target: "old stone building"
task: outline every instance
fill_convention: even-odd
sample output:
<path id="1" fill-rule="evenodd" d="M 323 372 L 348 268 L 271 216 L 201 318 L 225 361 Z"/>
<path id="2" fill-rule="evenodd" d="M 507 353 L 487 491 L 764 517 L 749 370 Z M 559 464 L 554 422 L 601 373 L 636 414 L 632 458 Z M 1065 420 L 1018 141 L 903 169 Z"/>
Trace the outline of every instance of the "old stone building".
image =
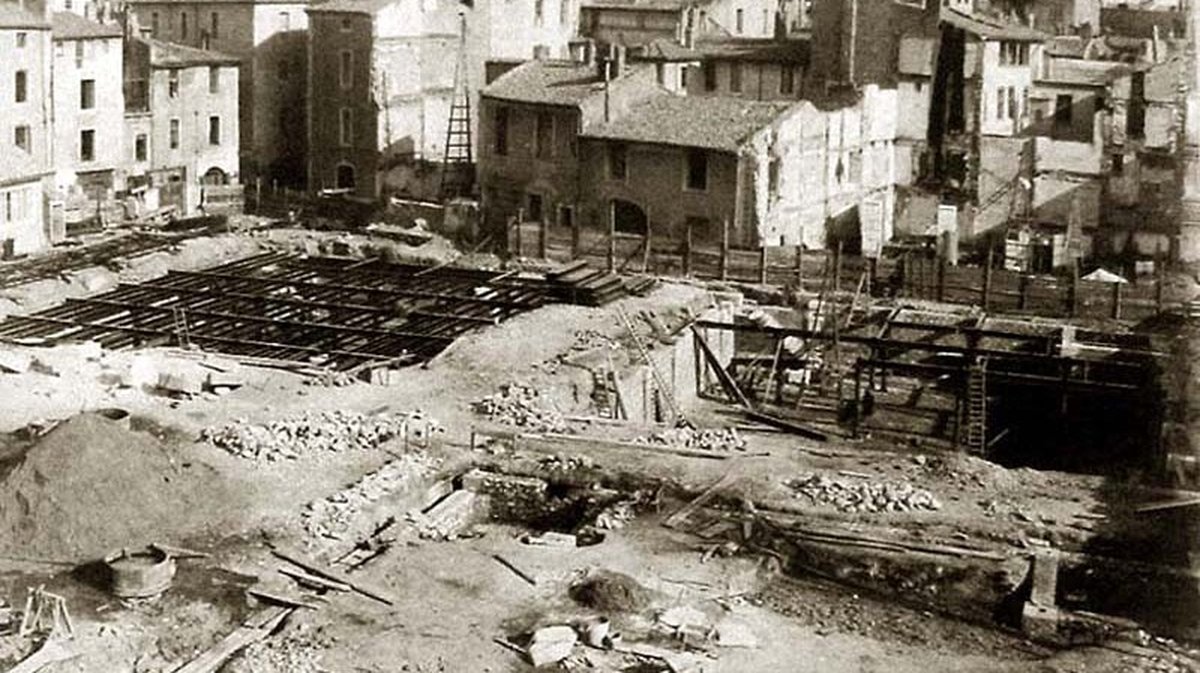
<path id="1" fill-rule="evenodd" d="M 656 63 L 659 68 L 659 82 L 666 88 L 684 91 L 689 96 L 720 96 L 744 98 L 755 100 L 798 100 L 804 97 L 804 82 L 810 62 L 810 41 L 806 39 L 776 38 L 740 38 L 709 36 L 697 38 L 687 35 L 683 41 L 658 39 L 631 53 L 631 58 Z"/>
<path id="2" fill-rule="evenodd" d="M 34 4 L 0 3 L 0 53 L 5 55 L 0 61 L 0 134 L 3 150 L 0 162 L 0 257 L 29 253 L 45 247 L 62 236 L 48 224 L 47 198 L 52 170 L 50 113 L 51 35 L 48 8 Z"/>
<path id="3" fill-rule="evenodd" d="M 751 38 L 764 38 L 776 36 L 789 13 L 790 2 L 779 3 L 772 0 L 706 0 L 699 2 L 680 0 L 592 0 L 583 3 L 580 12 L 580 34 L 603 44 L 611 44 L 629 47 L 641 46 L 660 39 L 682 40 L 690 25 L 697 35 L 706 34 Z"/>
<path id="4" fill-rule="evenodd" d="M 577 7 L 570 0 L 560 3 L 532 0 L 513 2 L 480 1 L 469 7 L 445 0 L 336 0 L 311 7 L 310 149 L 309 182 L 313 189 L 346 189 L 360 197 L 373 198 L 385 193 L 422 198 L 437 197 L 454 86 L 460 39 L 465 43 L 465 84 L 474 111 L 478 106 L 478 92 L 486 80 L 485 62 L 494 59 L 526 59 L 565 54 L 575 32 Z"/>
<path id="5" fill-rule="evenodd" d="M 213 0 L 206 2 L 183 0 L 130 0 L 128 7 L 141 28 L 148 29 L 153 39 L 200 49 L 209 49 L 236 57 L 239 62 L 239 121 L 240 171 L 246 179 L 256 178 L 299 186 L 305 179 L 307 31 L 308 26 L 307 3 L 293 0 Z"/>
<path id="6" fill-rule="evenodd" d="M 68 222 L 91 218 L 103 203 L 112 199 L 116 191 L 124 188 L 124 170 L 125 148 L 123 128 L 124 104 L 122 85 L 123 60 L 122 28 L 114 24 L 102 24 L 69 12 L 55 12 L 52 19 L 54 50 L 53 56 L 54 164 L 57 199 L 63 202 Z"/>
<path id="7" fill-rule="evenodd" d="M 143 196 L 147 208 L 174 205 L 185 215 L 219 209 L 219 198 L 232 189 L 238 189 L 239 151 L 238 58 L 215 51 L 202 50 L 148 38 L 132 38 L 125 43 L 126 144 L 130 151 L 129 188 Z"/>

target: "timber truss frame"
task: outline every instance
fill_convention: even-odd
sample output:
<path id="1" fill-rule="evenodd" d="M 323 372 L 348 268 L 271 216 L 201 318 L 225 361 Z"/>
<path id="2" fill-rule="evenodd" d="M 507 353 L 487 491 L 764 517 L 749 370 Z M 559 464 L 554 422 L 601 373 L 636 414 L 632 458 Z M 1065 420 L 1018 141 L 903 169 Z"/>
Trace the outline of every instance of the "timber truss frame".
<path id="1" fill-rule="evenodd" d="M 10 317 L 0 324 L 0 339 L 14 341 L 94 340 L 107 348 L 194 344 L 217 353 L 347 371 L 379 364 L 410 364 L 428 361 L 461 336 L 482 325 L 493 324 L 556 299 L 553 287 L 544 281 L 494 271 L 386 263 L 381 261 L 298 256 L 273 251 L 199 271 L 175 271 L 145 282 L 124 285 L 92 297 L 70 299 L 60 305 L 31 315 Z"/>

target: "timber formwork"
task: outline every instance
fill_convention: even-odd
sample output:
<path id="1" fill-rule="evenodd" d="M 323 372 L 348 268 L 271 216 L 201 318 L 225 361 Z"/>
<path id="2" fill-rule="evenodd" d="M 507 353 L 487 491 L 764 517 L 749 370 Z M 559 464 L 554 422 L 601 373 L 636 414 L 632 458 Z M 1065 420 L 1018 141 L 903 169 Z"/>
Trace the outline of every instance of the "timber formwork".
<path id="1" fill-rule="evenodd" d="M 65 303 L 29 316 L 10 317 L 0 325 L 0 340 L 93 340 L 108 348 L 190 344 L 225 354 L 312 365 L 343 371 L 379 364 L 411 364 L 430 360 L 457 338 L 482 325 L 494 324 L 554 299 L 554 291 L 546 282 L 493 271 L 385 263 L 377 260 L 307 257 L 278 253 L 265 253 L 201 271 L 178 271 L 141 283 L 124 285 L 91 297 L 68 299 Z"/>

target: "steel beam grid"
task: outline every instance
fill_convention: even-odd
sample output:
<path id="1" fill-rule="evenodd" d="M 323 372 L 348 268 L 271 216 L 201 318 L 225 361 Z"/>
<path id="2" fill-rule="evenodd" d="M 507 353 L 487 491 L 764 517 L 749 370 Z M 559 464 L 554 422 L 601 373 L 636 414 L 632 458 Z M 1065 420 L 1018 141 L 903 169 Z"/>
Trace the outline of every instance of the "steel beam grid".
<path id="1" fill-rule="evenodd" d="M 225 353 L 291 362 L 311 362 L 341 370 L 406 356 L 417 362 L 433 357 L 457 338 L 483 324 L 495 324 L 518 313 L 537 307 L 551 297 L 547 285 L 494 272 L 330 258 L 309 258 L 279 253 L 264 253 L 200 271 L 177 271 L 144 283 L 124 284 L 94 297 L 73 299 L 35 315 L 13 317 L 0 325 L 0 338 L 93 339 L 110 348 L 172 343 L 178 339 L 179 315 L 185 316 L 188 341 Z"/>

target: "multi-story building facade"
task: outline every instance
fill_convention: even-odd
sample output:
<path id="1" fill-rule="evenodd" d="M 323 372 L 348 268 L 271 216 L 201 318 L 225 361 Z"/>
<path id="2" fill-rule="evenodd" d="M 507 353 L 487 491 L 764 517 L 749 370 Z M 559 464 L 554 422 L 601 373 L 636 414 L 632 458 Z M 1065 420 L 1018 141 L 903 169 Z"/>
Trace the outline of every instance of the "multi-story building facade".
<path id="1" fill-rule="evenodd" d="M 124 103 L 122 87 L 123 59 L 121 26 L 101 24 L 70 12 L 55 12 L 52 17 L 53 53 L 52 87 L 55 187 L 59 200 L 64 202 L 69 220 L 71 214 L 94 213 L 96 204 L 112 199 L 115 191 L 124 188 L 124 162 L 125 153 L 123 131 Z"/>
<path id="2" fill-rule="evenodd" d="M 238 77 L 240 60 L 234 56 L 146 38 L 132 38 L 125 43 L 125 80 L 127 159 L 130 163 L 129 187 L 153 190 L 149 206 L 174 205 L 186 216 L 206 210 L 206 194 L 238 183 L 239 157 L 238 147 L 239 127 Z"/>
<path id="3" fill-rule="evenodd" d="M 580 9 L 580 34 L 601 43 L 633 47 L 644 45 L 659 39 L 682 40 L 689 26 L 698 34 L 715 34 L 745 38 L 767 38 L 776 36 L 787 30 L 787 16 L 799 14 L 788 9 L 792 2 L 779 3 L 774 0 L 587 0 Z"/>
<path id="4" fill-rule="evenodd" d="M 664 39 L 656 40 L 630 54 L 631 58 L 658 63 L 660 70 L 659 81 L 667 88 L 684 90 L 688 96 L 719 96 L 763 100 L 801 100 L 804 96 L 804 83 L 810 60 L 810 41 L 806 39 L 742 38 L 711 36 L 693 39 L 689 33 L 681 42 Z"/>
<path id="5" fill-rule="evenodd" d="M 424 0 L 334 0 L 310 7 L 309 185 L 314 189 L 344 189 L 359 197 L 374 198 L 386 193 L 428 198 L 438 196 L 440 166 L 443 161 L 461 39 L 465 51 L 463 80 L 473 109 L 478 109 L 478 92 L 486 80 L 486 62 L 495 59 L 526 59 L 566 53 L 576 27 L 576 6 L 569 0 L 557 4 L 543 0 L 481 0 L 470 7 Z"/>
<path id="6" fill-rule="evenodd" d="M 307 3 L 293 0 L 130 0 L 128 6 L 140 27 L 148 30 L 153 39 L 234 55 L 239 61 L 239 142 L 242 174 L 246 179 L 256 178 L 299 186 L 305 178 L 307 30 L 308 26 Z"/>
<path id="7" fill-rule="evenodd" d="M 29 253 L 45 247 L 61 237 L 61 230 L 48 224 L 48 192 L 52 168 L 50 110 L 51 34 L 47 7 L 33 3 L 1 3 L 0 8 L 0 78 L 0 173 L 0 257 Z"/>

